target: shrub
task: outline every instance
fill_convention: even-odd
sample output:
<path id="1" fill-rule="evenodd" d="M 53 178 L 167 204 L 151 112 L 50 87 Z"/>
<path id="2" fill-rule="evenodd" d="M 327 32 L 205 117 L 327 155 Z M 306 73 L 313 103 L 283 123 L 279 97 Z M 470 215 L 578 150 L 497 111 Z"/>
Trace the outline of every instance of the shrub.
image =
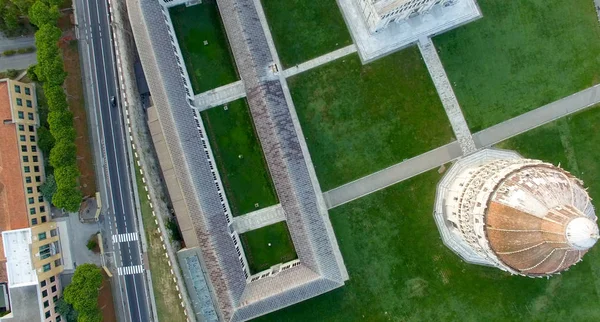
<path id="1" fill-rule="evenodd" d="M 31 65 L 27 70 L 27 77 L 31 80 L 35 82 L 39 81 L 39 79 L 37 75 L 35 70 L 36 70 L 37 65 Z"/>
<path id="2" fill-rule="evenodd" d="M 52 199 L 54 194 L 56 193 L 57 187 L 56 181 L 54 177 L 54 175 L 47 175 L 46 179 L 42 185 L 40 187 L 40 191 L 42 195 L 48 202 L 52 203 Z"/>
<path id="3" fill-rule="evenodd" d="M 10 69 L 8 70 L 7 71 L 7 75 L 10 79 L 14 79 L 19 75 L 19 71 L 18 70 Z"/>
<path id="4" fill-rule="evenodd" d="M 16 50 L 10 49 L 11 50 L 7 50 L 2 53 L 2 55 L 7 56 L 11 56 L 16 54 L 17 52 Z"/>
<path id="5" fill-rule="evenodd" d="M 20 54 L 31 53 L 35 51 L 35 47 L 28 47 L 24 48 L 21 48 L 16 51 Z"/>
<path id="6" fill-rule="evenodd" d="M 50 132 L 46 127 L 39 127 L 37 132 L 38 134 L 38 138 L 37 145 L 45 156 L 49 156 L 51 150 L 54 146 L 55 142 L 54 138 Z"/>

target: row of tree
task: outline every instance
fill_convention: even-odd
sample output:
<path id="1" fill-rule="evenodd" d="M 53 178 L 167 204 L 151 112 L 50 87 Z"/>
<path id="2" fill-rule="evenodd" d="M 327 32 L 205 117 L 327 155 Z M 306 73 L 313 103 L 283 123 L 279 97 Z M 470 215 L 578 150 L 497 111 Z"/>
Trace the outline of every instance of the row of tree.
<path id="1" fill-rule="evenodd" d="M 60 15 L 58 7 L 59 0 L 37 0 L 29 7 L 29 20 L 39 28 L 35 35 L 38 63 L 34 70 L 37 80 L 43 83 L 43 89 L 47 101 L 48 111 L 47 121 L 50 132 L 40 129 L 40 149 L 44 152 L 49 154 L 49 163 L 54 170 L 54 179 L 56 186 L 56 191 L 52 196 L 51 202 L 57 207 L 73 212 L 78 210 L 82 199 L 82 194 L 78 187 L 77 180 L 80 174 L 76 164 L 76 147 L 75 143 L 76 135 L 73 120 L 73 113 L 69 110 L 67 99 L 62 86 L 68 74 L 64 71 L 63 59 L 60 51 L 59 42 L 62 32 L 56 25 Z"/>

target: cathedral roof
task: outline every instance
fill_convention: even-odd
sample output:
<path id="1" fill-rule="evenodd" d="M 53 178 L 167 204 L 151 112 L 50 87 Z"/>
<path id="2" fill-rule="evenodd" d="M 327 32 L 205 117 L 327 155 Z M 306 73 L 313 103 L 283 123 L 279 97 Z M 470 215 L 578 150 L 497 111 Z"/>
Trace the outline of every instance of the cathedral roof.
<path id="1" fill-rule="evenodd" d="M 549 275 L 565 270 L 579 261 L 586 252 L 595 244 L 599 237 L 595 214 L 589 195 L 583 187 L 582 182 L 566 171 L 548 164 L 537 164 L 521 168 L 505 177 L 498 185 L 490 198 L 485 218 L 485 230 L 490 246 L 500 261 L 521 274 L 532 276 Z"/>

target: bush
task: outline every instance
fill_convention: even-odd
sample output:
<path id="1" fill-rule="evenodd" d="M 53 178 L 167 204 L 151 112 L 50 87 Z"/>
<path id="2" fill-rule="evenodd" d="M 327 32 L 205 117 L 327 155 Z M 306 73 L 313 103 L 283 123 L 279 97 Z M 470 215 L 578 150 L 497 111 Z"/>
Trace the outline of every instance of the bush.
<path id="1" fill-rule="evenodd" d="M 34 52 L 35 51 L 35 47 L 27 47 L 25 48 L 21 48 L 17 50 L 17 53 L 21 54 L 30 53 Z"/>
<path id="2" fill-rule="evenodd" d="M 170 232 L 170 233 L 172 240 L 179 241 L 183 241 L 179 228 L 175 219 L 173 218 L 169 218 L 166 223 L 166 227 Z"/>
<path id="3" fill-rule="evenodd" d="M 87 249 L 91 251 L 97 253 L 99 252 L 99 246 L 97 242 L 97 235 L 95 234 L 93 234 L 88 241 L 86 245 Z"/>
<path id="4" fill-rule="evenodd" d="M 7 71 L 7 75 L 10 79 L 14 79 L 19 75 L 19 71 L 18 70 L 10 69 L 8 70 Z"/>
<path id="5" fill-rule="evenodd" d="M 7 50 L 2 53 L 2 55 L 7 56 L 11 56 L 16 54 L 18 52 L 15 50 L 9 49 L 11 50 Z"/>
<path id="6" fill-rule="evenodd" d="M 52 203 L 52 199 L 54 194 L 56 193 L 57 187 L 56 181 L 54 177 L 54 175 L 47 175 L 46 179 L 42 185 L 40 187 L 40 191 L 42 195 L 48 202 Z"/>
<path id="7" fill-rule="evenodd" d="M 55 144 L 55 140 L 51 133 L 50 132 L 46 127 L 39 127 L 37 132 L 38 134 L 38 138 L 37 145 L 45 156 L 48 157 L 50 154 L 51 149 L 53 148 Z"/>
<path id="8" fill-rule="evenodd" d="M 38 82 L 39 80 L 39 79 L 35 71 L 37 66 L 38 65 L 31 65 L 27 70 L 27 77 L 34 82 Z"/>

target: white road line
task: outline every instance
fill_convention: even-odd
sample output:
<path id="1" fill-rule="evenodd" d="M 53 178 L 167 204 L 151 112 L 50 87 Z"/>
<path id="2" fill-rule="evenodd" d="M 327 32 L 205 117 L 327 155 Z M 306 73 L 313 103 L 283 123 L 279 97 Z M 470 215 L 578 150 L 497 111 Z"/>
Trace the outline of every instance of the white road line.
<path id="1" fill-rule="evenodd" d="M 118 270 L 118 275 L 122 276 L 129 275 L 141 274 L 144 272 L 144 268 L 143 265 L 136 265 L 132 266 L 118 267 L 117 272 Z"/>
<path id="2" fill-rule="evenodd" d="M 112 237 L 112 242 L 115 243 L 127 242 L 136 241 L 138 240 L 138 234 L 134 232 L 130 232 L 132 233 L 126 233 L 114 235 Z"/>

